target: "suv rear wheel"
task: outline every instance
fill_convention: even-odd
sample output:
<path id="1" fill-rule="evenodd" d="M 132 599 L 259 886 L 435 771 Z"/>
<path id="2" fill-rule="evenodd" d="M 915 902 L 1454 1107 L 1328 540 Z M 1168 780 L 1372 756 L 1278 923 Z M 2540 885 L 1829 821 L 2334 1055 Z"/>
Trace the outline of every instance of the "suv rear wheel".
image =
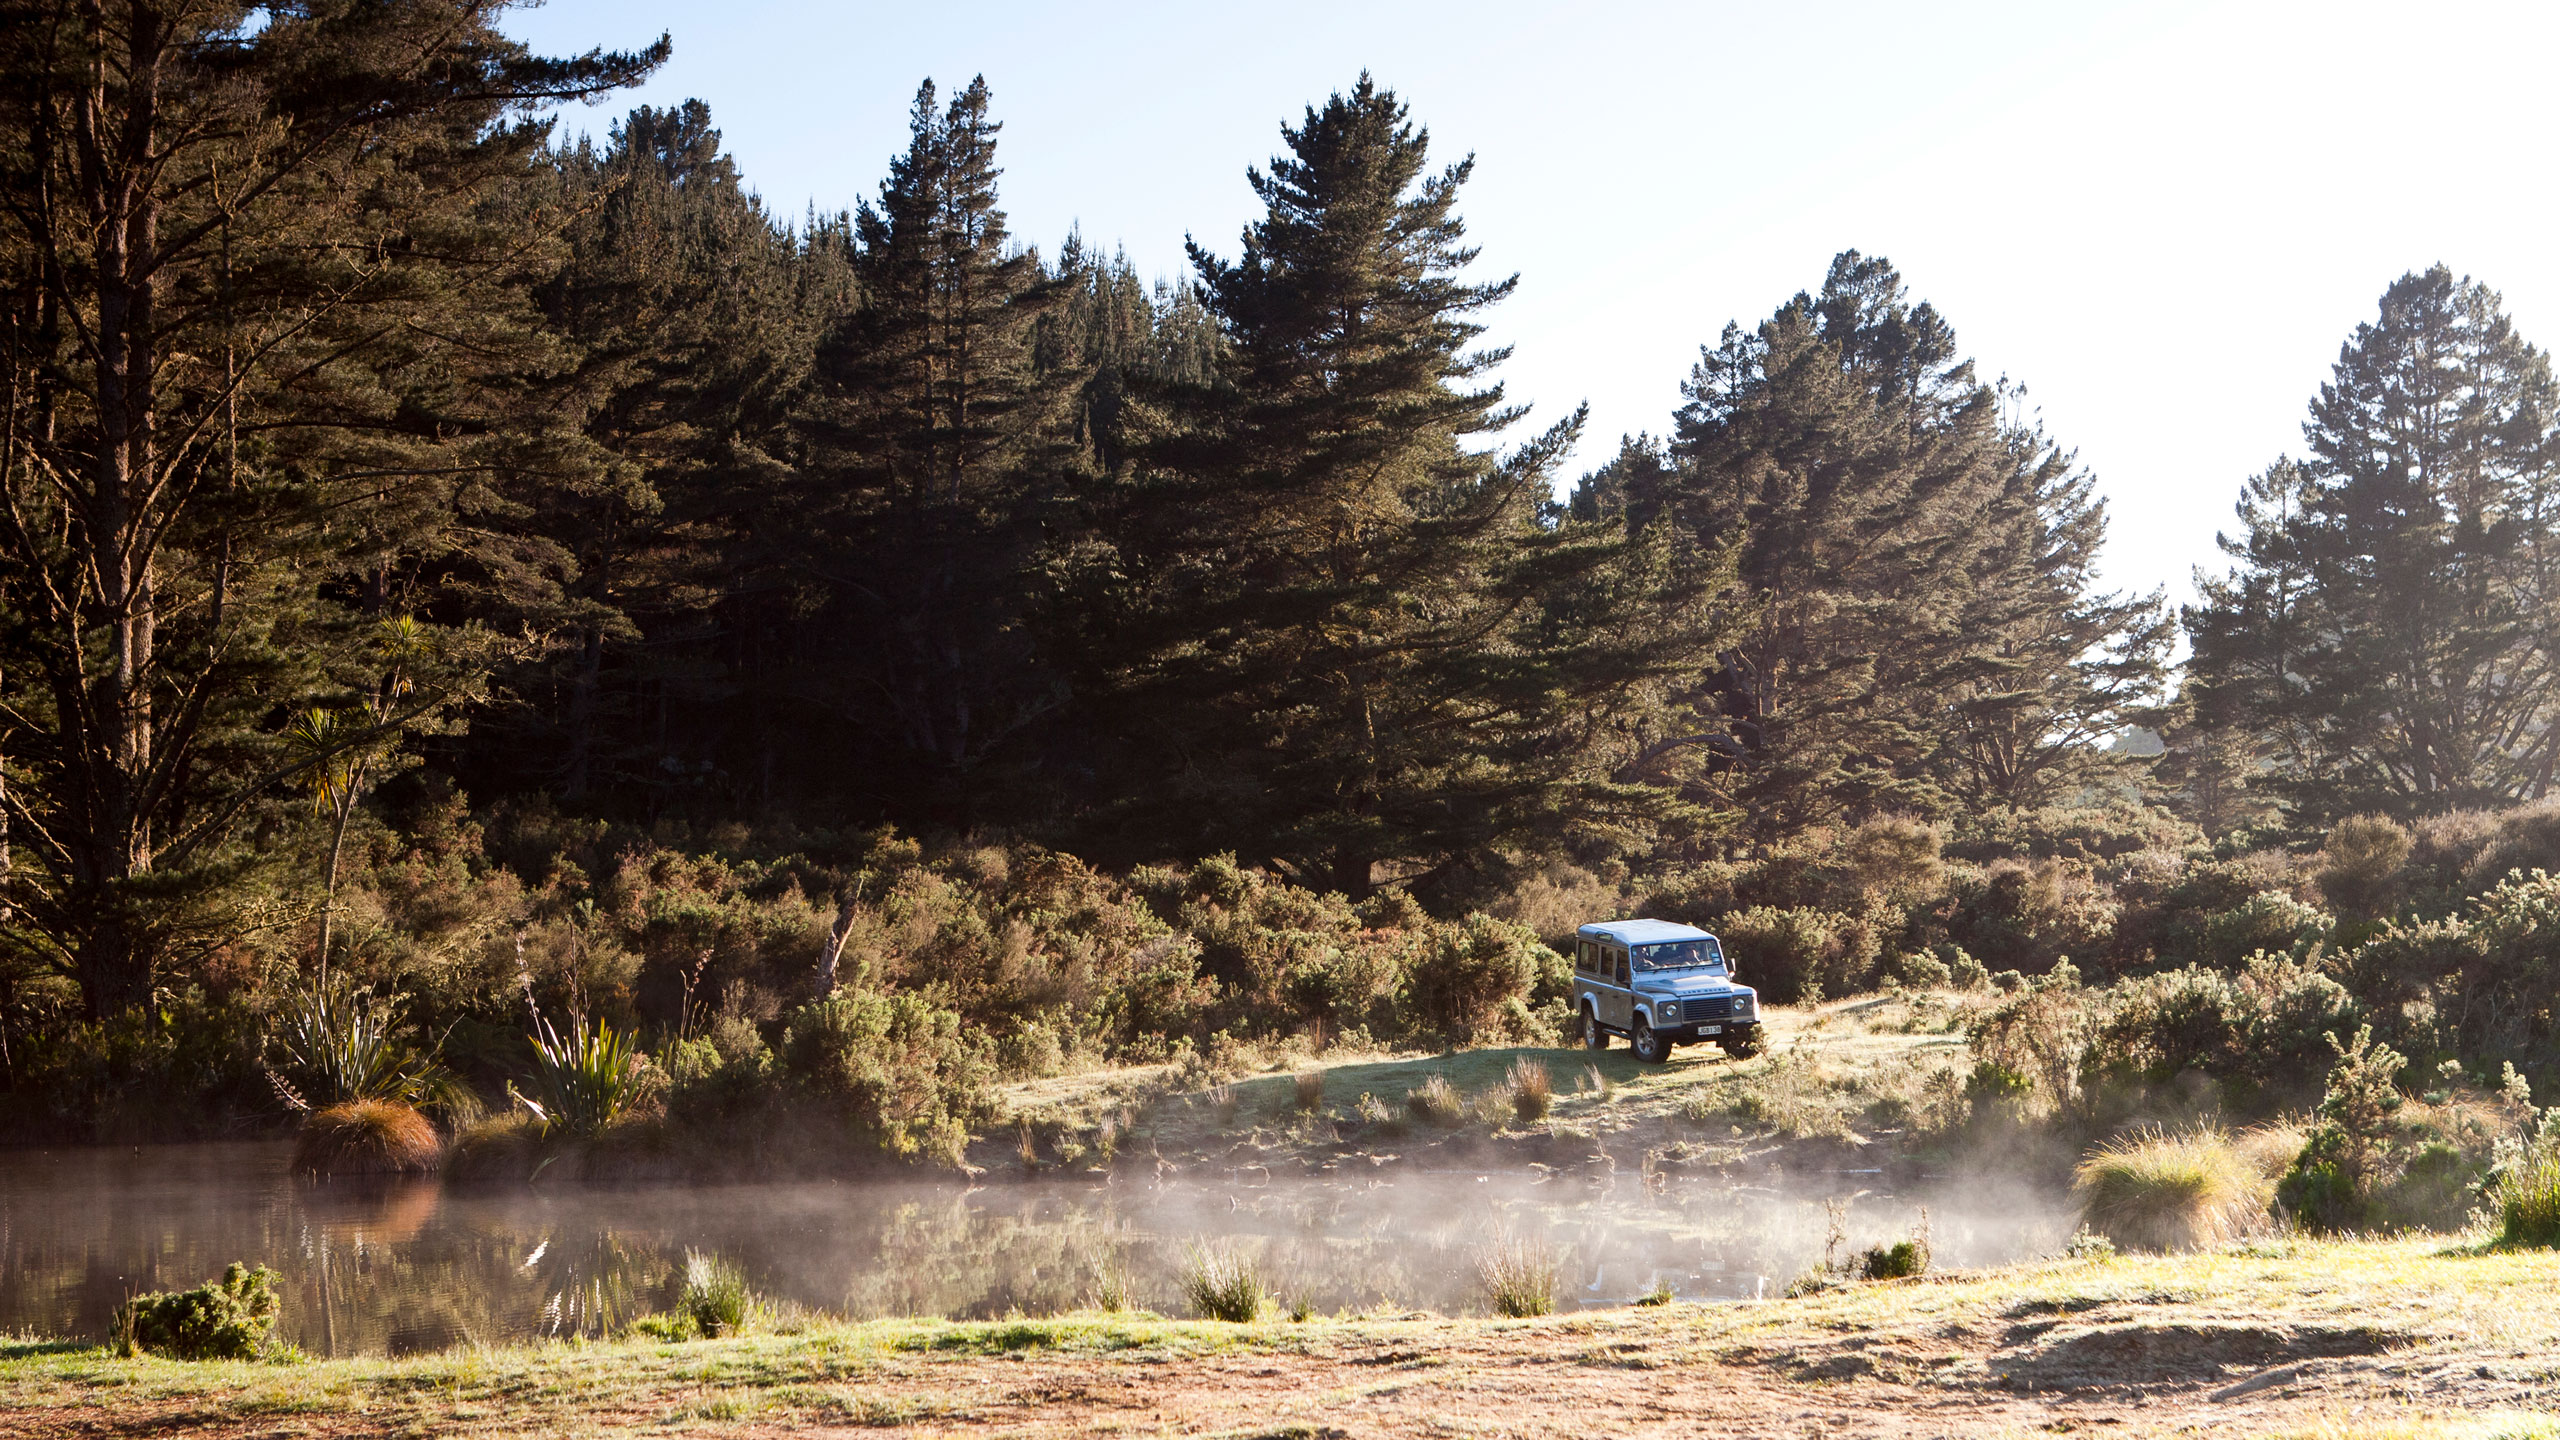
<path id="1" fill-rule="evenodd" d="M 1636 1019 L 1631 1038 L 1631 1045 L 1638 1059 L 1652 1065 L 1667 1062 L 1672 1047 L 1669 1041 L 1652 1027 L 1649 1021 L 1640 1016 Z"/>
<path id="2" fill-rule="evenodd" d="M 1587 1007 L 1579 1013 L 1583 1047 L 1587 1050 L 1597 1052 L 1607 1049 L 1609 1042 L 1608 1032 L 1600 1026 L 1593 1011 Z"/>

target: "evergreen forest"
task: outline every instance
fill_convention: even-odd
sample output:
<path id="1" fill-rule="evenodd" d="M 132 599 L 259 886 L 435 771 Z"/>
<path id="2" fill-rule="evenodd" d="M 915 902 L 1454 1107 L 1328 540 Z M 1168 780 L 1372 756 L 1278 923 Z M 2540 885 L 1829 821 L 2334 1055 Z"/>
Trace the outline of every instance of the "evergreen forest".
<path id="1" fill-rule="evenodd" d="M 1350 75 L 1235 164 L 1258 218 L 1156 278 L 1092 237 L 1018 234 L 1004 211 L 1001 101 L 982 80 L 917 89 L 906 144 L 849 214 L 772 214 L 700 103 L 630 109 L 601 140 L 562 140 L 553 112 L 633 86 L 670 51 L 530 54 L 481 0 L 310 0 L 292 5 L 6 0 L 0 72 L 0 1139 L 28 1143 L 276 1133 L 331 1102 L 398 1097 L 457 1127 L 516 1109 L 600 1135 L 626 1107 L 695 1136 L 827 1134 L 855 1155 L 956 1160 L 1006 1080 L 1140 1062 L 1233 1070 L 1255 1054 L 1562 1041 L 1574 926 L 1639 913 L 1715 929 L 1769 1002 L 1948 985 L 2003 996 L 2009 1035 L 2080 1026 L 2063 1066 L 1985 1048 L 1981 1080 L 2070 1099 L 2100 1062 L 2280 1089 L 2328 1069 L 2322 1037 L 2367 1027 L 2409 1070 L 2560 1084 L 2560 610 L 2560 392 L 2489 286 L 2439 267 L 2390 279 L 2305 412 L 2302 448 L 2233 485 L 2227 565 L 2183 608 L 2096 579 L 2109 516 L 2094 475 L 1883 256 L 1806 256 L 1804 291 L 1701 341 L 1678 411 L 1615 445 L 1508 397 L 1485 328 L 1513 286 L 1476 263 L 1463 216 L 1470 170 L 1382 80 Z"/>

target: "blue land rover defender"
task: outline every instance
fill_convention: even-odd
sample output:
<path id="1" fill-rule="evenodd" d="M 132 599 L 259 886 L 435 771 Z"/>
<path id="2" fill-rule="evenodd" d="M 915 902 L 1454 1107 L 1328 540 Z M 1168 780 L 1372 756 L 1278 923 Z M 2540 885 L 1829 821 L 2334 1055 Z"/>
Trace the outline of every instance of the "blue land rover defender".
<path id="1" fill-rule="evenodd" d="M 1582 925 L 1577 935 L 1573 994 L 1584 1043 L 1589 1050 L 1605 1050 L 1613 1033 L 1627 1036 L 1639 1060 L 1663 1063 L 1677 1044 L 1714 1041 L 1737 1059 L 1759 1054 L 1763 1037 L 1755 990 L 1733 982 L 1731 965 L 1715 935 L 1693 927 L 1649 918 Z"/>

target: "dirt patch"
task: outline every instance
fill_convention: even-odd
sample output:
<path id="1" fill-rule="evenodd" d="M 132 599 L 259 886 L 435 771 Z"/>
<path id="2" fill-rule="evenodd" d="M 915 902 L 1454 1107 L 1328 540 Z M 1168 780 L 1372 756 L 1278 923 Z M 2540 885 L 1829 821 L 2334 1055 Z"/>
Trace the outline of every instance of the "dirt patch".
<path id="1" fill-rule="evenodd" d="M 1991 1369 L 2009 1380 L 2043 1389 L 2216 1381 L 2234 1373 L 2311 1360 L 2371 1356 L 2411 1342 L 2407 1335 L 2370 1327 L 2282 1326 L 2246 1323 L 2129 1323 L 2088 1327 L 2057 1327 L 1991 1358 Z"/>

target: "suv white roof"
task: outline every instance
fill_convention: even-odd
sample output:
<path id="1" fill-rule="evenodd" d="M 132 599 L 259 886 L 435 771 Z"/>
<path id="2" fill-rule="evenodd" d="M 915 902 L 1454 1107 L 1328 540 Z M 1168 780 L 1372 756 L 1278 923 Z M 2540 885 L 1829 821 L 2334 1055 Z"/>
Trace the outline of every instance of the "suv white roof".
<path id="1" fill-rule="evenodd" d="M 1651 919 L 1634 919 L 1582 925 L 1578 932 L 1583 938 L 1608 939 L 1630 946 L 1713 938 L 1708 932 L 1688 925 Z"/>

